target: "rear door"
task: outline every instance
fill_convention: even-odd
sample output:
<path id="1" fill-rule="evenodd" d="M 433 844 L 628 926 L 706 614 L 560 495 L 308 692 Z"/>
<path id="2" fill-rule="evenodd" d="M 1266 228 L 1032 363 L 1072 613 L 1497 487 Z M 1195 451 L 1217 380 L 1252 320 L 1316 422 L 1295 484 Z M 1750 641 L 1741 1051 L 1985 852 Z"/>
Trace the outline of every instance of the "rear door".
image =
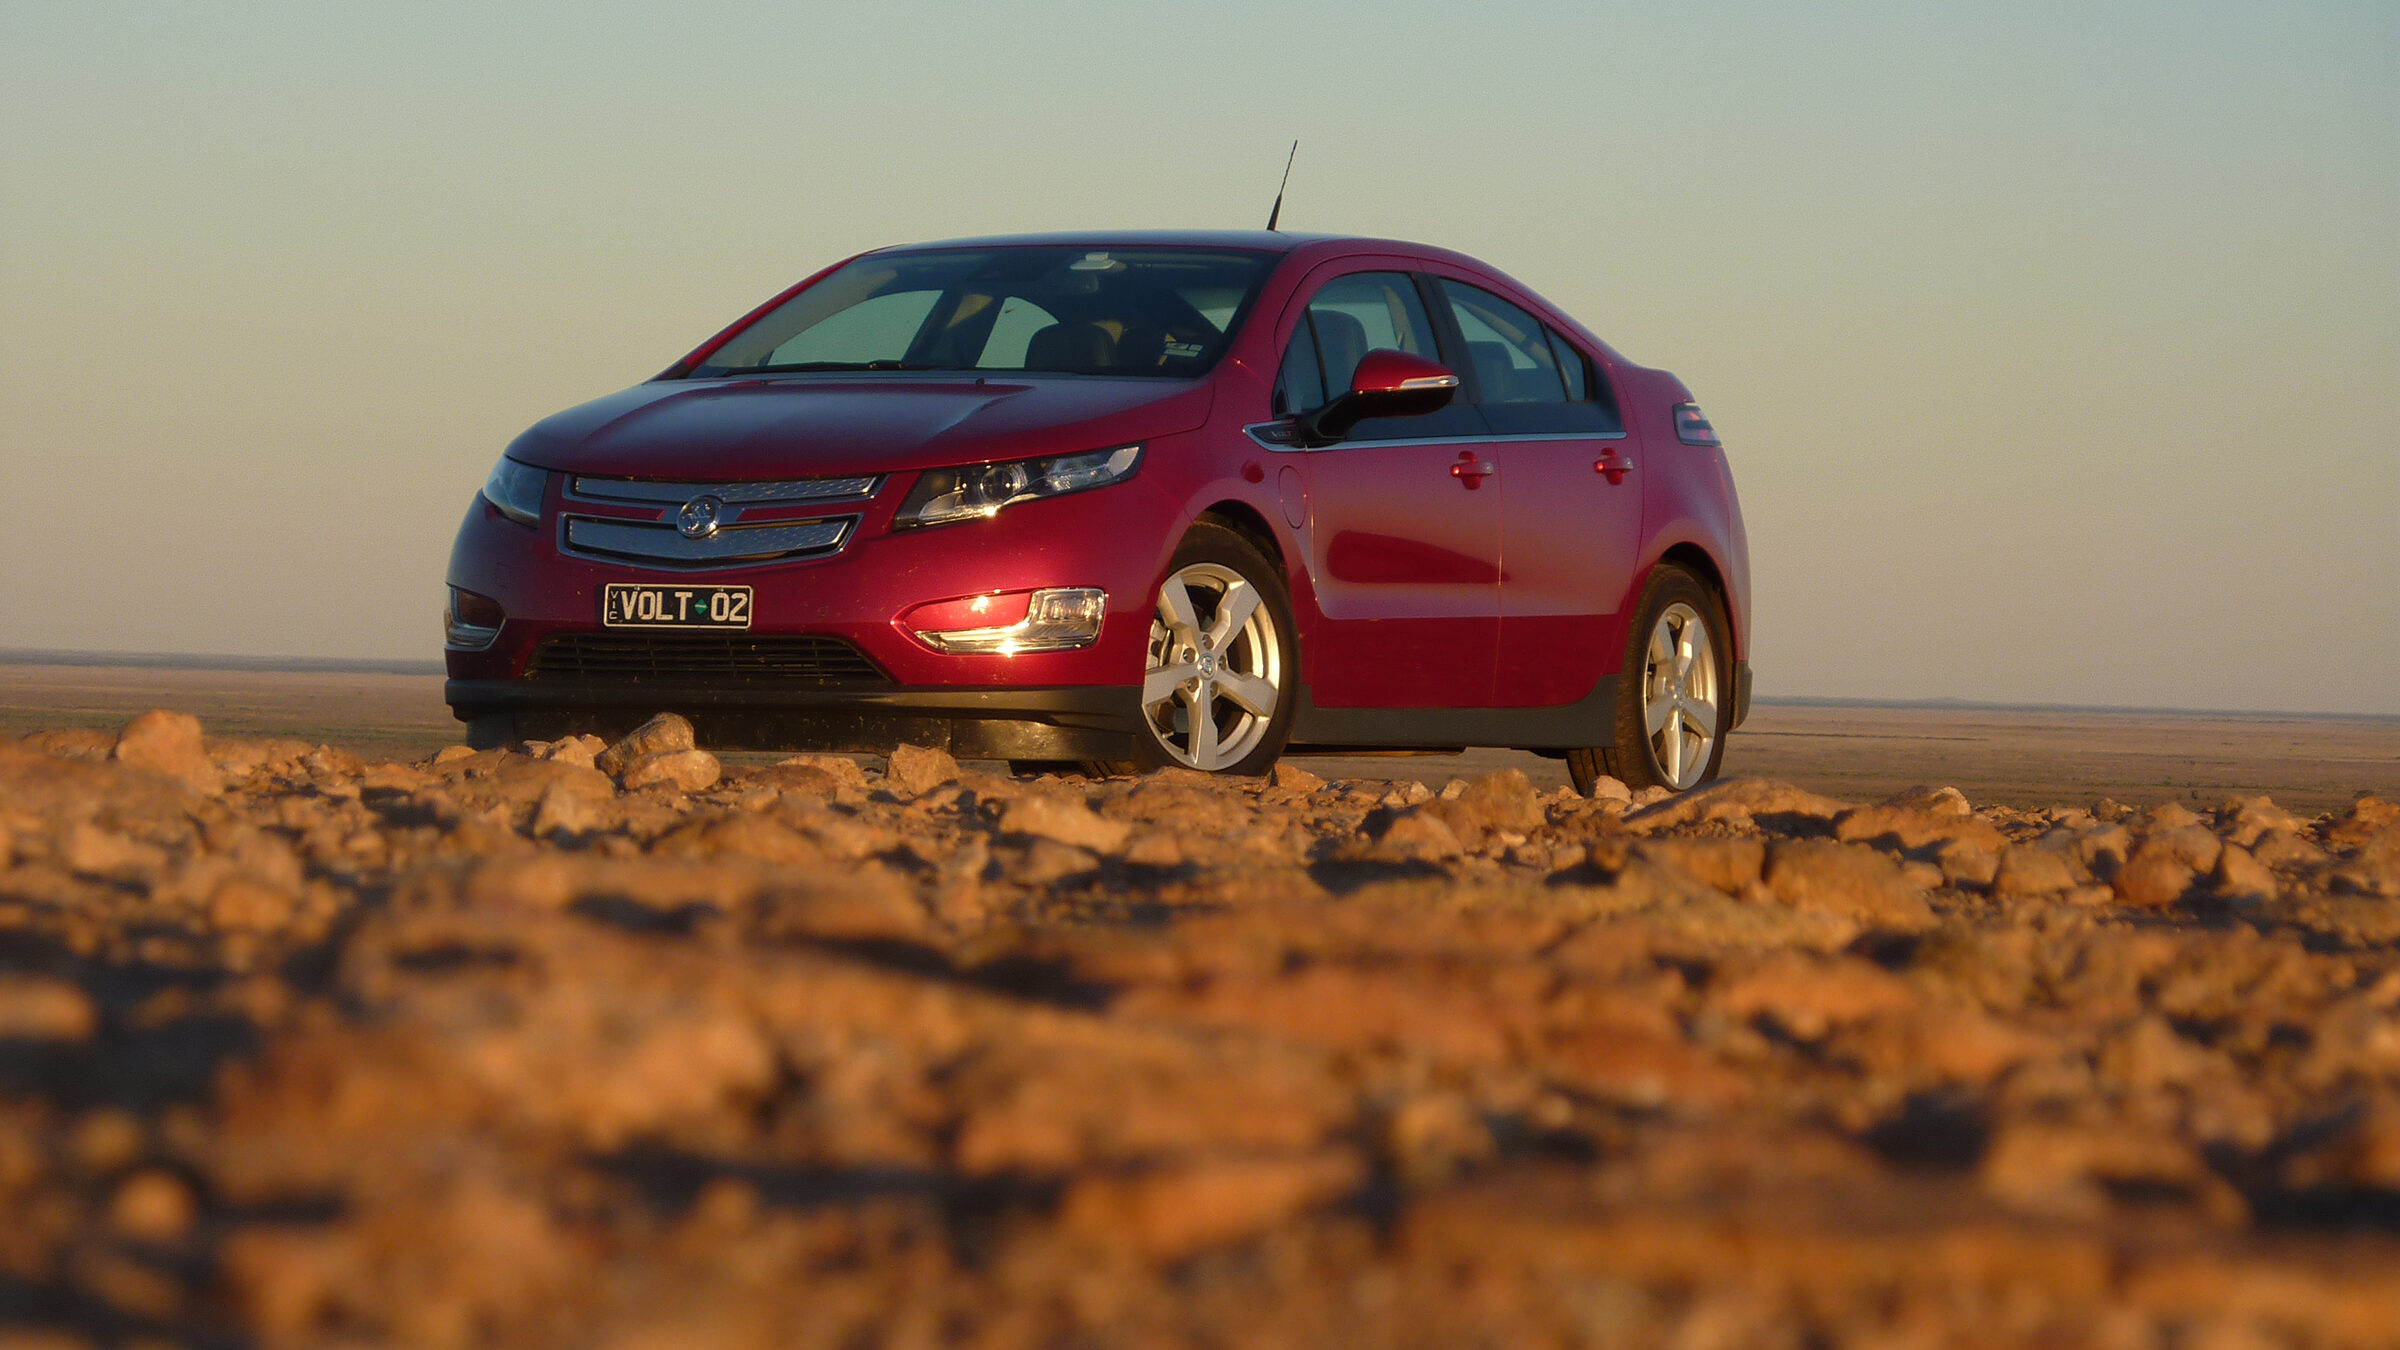
<path id="1" fill-rule="evenodd" d="M 1327 708 L 1447 708 L 1487 706 L 1491 696 L 1494 647 L 1498 636 L 1503 494 L 1491 477 L 1483 424 L 1472 408 L 1457 404 L 1433 414 L 1364 420 L 1336 446 L 1295 452 L 1309 491 L 1309 570 L 1322 623 L 1304 637 L 1303 650 L 1313 701 Z M 1287 340 L 1276 392 L 1278 417 L 1308 411 L 1346 390 L 1359 359 L 1370 349 L 1389 348 L 1440 359 L 1430 317 L 1413 276 L 1402 271 L 1354 271 L 1328 277 L 1311 292 Z"/>
<path id="2" fill-rule="evenodd" d="M 1629 600 L 1642 523 L 1642 480 L 1638 456 L 1598 364 L 1528 310 L 1490 291 L 1448 277 L 1434 284 L 1461 352 L 1461 379 L 1493 435 L 1485 451 L 1498 468 L 1504 506 L 1494 707 L 1556 706 L 1582 699 L 1617 657 L 1609 650 L 1618 612 Z"/>

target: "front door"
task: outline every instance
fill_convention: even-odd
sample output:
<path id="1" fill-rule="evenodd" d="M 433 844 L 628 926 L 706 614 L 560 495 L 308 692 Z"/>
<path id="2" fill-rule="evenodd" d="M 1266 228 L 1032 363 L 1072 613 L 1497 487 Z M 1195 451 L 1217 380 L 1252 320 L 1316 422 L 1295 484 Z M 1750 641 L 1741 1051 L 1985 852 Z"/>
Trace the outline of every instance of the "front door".
<path id="1" fill-rule="evenodd" d="M 1452 708 L 1488 705 L 1499 621 L 1502 496 L 1480 418 L 1470 407 L 1456 405 L 1425 416 L 1368 419 L 1335 446 L 1294 453 L 1308 487 L 1310 572 L 1321 621 L 1302 637 L 1305 671 L 1316 706 L 1331 708 Z M 1434 335 L 1414 279 L 1401 272 L 1359 272 L 1330 279 L 1312 295 L 1289 339 L 1278 384 L 1279 416 L 1308 411 L 1347 389 L 1358 361 L 1369 350 L 1388 348 L 1439 359 Z"/>

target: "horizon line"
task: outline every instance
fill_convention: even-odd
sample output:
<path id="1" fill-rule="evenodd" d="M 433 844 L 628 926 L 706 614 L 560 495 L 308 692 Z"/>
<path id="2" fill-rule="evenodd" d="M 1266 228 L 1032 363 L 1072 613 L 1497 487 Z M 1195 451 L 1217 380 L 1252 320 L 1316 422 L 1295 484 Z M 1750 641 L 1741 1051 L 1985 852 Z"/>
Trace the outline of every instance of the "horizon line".
<path id="1" fill-rule="evenodd" d="M 38 648 L 0 648 L 0 665 L 38 665 L 113 668 L 260 672 L 445 675 L 446 665 L 439 659 L 311 657 L 157 652 L 125 652 Z M 2134 714 L 2154 716 L 2249 717 L 2400 721 L 2400 713 L 2344 712 L 2079 703 L 2047 703 L 1950 697 L 1874 698 L 1819 695 L 1753 695 L 1753 705 L 1765 707 L 1876 708 L 1902 710 Z"/>

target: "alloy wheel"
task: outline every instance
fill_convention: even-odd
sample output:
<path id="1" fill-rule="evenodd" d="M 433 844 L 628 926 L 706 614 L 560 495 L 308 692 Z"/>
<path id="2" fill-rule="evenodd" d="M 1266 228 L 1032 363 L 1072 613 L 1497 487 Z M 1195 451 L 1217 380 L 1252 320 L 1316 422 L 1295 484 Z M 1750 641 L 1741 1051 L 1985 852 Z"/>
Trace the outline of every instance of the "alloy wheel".
<path id="1" fill-rule="evenodd" d="M 1282 697 L 1286 663 L 1277 628 L 1258 588 L 1232 568 L 1215 562 L 1195 562 L 1172 573 L 1162 586 L 1152 627 L 1141 701 L 1143 714 L 1164 753 L 1186 767 L 1212 772 L 1240 762 L 1266 737 Z"/>
<path id="2" fill-rule="evenodd" d="M 1665 785 L 1679 792 L 1695 786 L 1707 771 L 1718 730 L 1721 686 L 1714 642 L 1699 611 L 1679 600 L 1662 611 L 1650 635 L 1643 671 L 1642 708 L 1652 753 Z"/>

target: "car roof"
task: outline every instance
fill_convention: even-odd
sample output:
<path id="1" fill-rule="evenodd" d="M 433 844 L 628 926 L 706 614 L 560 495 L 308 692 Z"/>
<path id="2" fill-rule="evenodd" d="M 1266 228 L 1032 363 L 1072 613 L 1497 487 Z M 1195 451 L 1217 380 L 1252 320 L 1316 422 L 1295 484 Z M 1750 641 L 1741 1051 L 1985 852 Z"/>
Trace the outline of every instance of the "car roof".
<path id="1" fill-rule="evenodd" d="M 1235 229 L 1143 229 L 1135 230 L 1098 230 L 982 236 L 896 245 L 869 250 L 873 254 L 971 248 L 1048 246 L 1057 247 L 1186 247 L 1239 249 L 1282 254 L 1305 250 L 1327 254 L 1393 252 L 1474 262 L 1449 250 L 1402 241 L 1350 235 Z"/>

